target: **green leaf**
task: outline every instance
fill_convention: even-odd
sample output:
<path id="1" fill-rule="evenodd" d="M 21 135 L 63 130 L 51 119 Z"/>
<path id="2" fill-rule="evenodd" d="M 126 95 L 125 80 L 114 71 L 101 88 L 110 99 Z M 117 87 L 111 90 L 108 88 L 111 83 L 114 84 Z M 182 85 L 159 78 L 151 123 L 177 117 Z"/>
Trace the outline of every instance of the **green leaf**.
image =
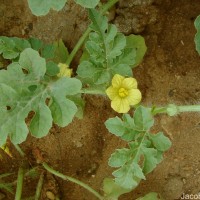
<path id="1" fill-rule="evenodd" d="M 92 76 L 94 76 L 94 74 L 95 74 L 99 71 L 96 71 L 95 67 L 92 63 L 87 61 L 82 61 L 77 70 L 77 73 L 80 77 L 85 78 Z"/>
<path id="2" fill-rule="evenodd" d="M 131 34 L 132 35 L 126 36 L 127 44 L 127 46 L 125 47 L 130 48 L 136 49 L 135 63 L 134 63 L 133 67 L 137 66 L 138 65 L 142 62 L 144 56 L 147 50 L 147 49 L 144 38 L 143 37 L 139 35 L 135 35 Z"/>
<path id="3" fill-rule="evenodd" d="M 152 193 L 149 193 L 143 197 L 138 198 L 135 200 L 164 200 L 160 195 L 154 192 L 150 192 Z"/>
<path id="4" fill-rule="evenodd" d="M 145 179 L 145 175 L 149 173 L 160 163 L 163 158 L 162 155 L 164 151 L 168 150 L 171 145 L 170 140 L 161 133 L 155 134 L 149 133 L 149 129 L 153 126 L 154 120 L 150 108 L 146 108 L 142 106 L 138 106 L 132 118 L 129 114 L 123 114 L 122 120 L 117 117 L 108 119 L 105 123 L 107 129 L 112 133 L 120 137 L 124 140 L 129 141 L 128 146 L 130 148 L 117 149 L 111 156 L 108 163 L 111 167 L 119 168 L 112 173 L 115 177 L 115 183 L 121 187 L 128 189 L 135 188 L 138 184 L 141 179 Z"/>
<path id="5" fill-rule="evenodd" d="M 47 59 L 55 58 L 54 57 L 54 56 L 56 48 L 54 45 L 50 44 L 46 44 L 46 46 L 45 44 L 41 50 L 41 56 Z"/>
<path id="6" fill-rule="evenodd" d="M 102 70 L 103 71 L 99 71 L 99 72 L 95 74 L 94 79 L 96 80 L 96 84 L 102 84 L 107 83 L 107 81 L 111 79 L 110 73 L 108 71 Z"/>
<path id="7" fill-rule="evenodd" d="M 142 106 L 139 106 L 135 111 L 134 116 L 134 120 L 135 124 L 139 130 L 145 130 L 145 131 L 150 129 L 153 125 L 154 124 L 154 120 L 152 114 L 151 115 L 151 110 L 150 108 L 146 108 Z"/>
<path id="8" fill-rule="evenodd" d="M 94 9 L 90 9 L 89 12 L 89 18 L 91 19 L 92 23 L 90 26 L 90 28 L 96 32 L 99 36 L 99 38 L 104 39 L 105 32 L 108 28 L 108 21 L 106 17 L 101 15 L 99 12 Z"/>
<path id="9" fill-rule="evenodd" d="M 143 147 L 142 150 L 142 152 L 144 156 L 143 170 L 144 174 L 148 174 L 149 173 L 155 168 L 158 163 L 157 158 L 157 150 L 153 148 L 147 148 Z"/>
<path id="10" fill-rule="evenodd" d="M 116 68 L 120 68 L 118 66 L 128 65 L 130 68 L 132 70 L 130 66 L 133 66 L 135 63 L 136 50 L 131 48 L 125 48 L 122 54 L 113 61 L 112 69 Z"/>
<path id="11" fill-rule="evenodd" d="M 92 62 L 86 61 L 82 61 L 77 70 L 77 74 L 82 78 L 87 80 L 88 82 L 88 79 L 92 80 L 93 83 L 95 80 L 95 83 L 100 85 L 101 84 L 106 83 L 109 78 L 110 80 L 110 73 L 107 71 L 103 70 L 100 68 L 96 68 L 95 64 L 92 63 Z M 84 80 L 83 81 L 84 83 Z"/>
<path id="12" fill-rule="evenodd" d="M 8 135 L 14 144 L 22 143 L 26 138 L 29 131 L 27 126 L 25 120 L 30 112 L 34 111 L 34 116 L 31 121 L 30 126 L 30 130 L 33 135 L 37 137 L 42 137 L 47 134 L 52 125 L 52 117 L 54 122 L 62 126 L 65 126 L 71 122 L 75 114 L 77 109 L 74 103 L 66 98 L 67 95 L 73 95 L 79 92 L 81 88 L 81 82 L 74 78 L 63 78 L 56 80 L 46 77 L 46 64 L 45 59 L 39 56 L 38 52 L 32 49 L 26 49 L 20 54 L 19 63 L 13 63 L 8 66 L 7 70 L 0 70 L 0 131 L 1 135 L 0 140 L 0 145 L 4 144 Z M 48 98 L 50 102 L 48 107 L 47 103 Z"/>
<path id="13" fill-rule="evenodd" d="M 136 126 L 135 125 L 134 120 L 130 115 L 126 114 L 124 114 L 123 117 L 123 121 L 119 118 L 117 117 L 108 119 L 105 123 L 106 127 L 109 131 L 110 132 L 115 135 L 120 137 L 124 140 L 126 141 L 130 141 L 135 140 L 135 136 L 136 138 L 139 132 Z"/>
<path id="14" fill-rule="evenodd" d="M 87 8 L 95 8 L 99 2 L 101 0 L 75 0 L 76 3 L 81 5 L 82 7 Z"/>
<path id="15" fill-rule="evenodd" d="M 116 118 L 111 118 L 106 121 L 105 124 L 106 127 L 109 131 L 110 132 L 113 134 L 115 134 L 117 136 L 121 136 L 123 135 L 125 131 L 125 127 L 124 127 L 123 123 L 119 117 L 114 117 Z"/>
<path id="16" fill-rule="evenodd" d="M 6 59 L 14 59 L 18 57 L 21 52 L 22 51 L 27 48 L 30 48 L 30 44 L 27 40 L 21 39 L 14 37 L 10 37 L 1 36 L 0 39 L 0 54 L 3 54 L 3 57 Z"/>
<path id="17" fill-rule="evenodd" d="M 39 51 L 43 46 L 44 45 L 42 41 L 36 38 L 31 38 L 28 40 L 31 45 L 31 48 L 37 51 Z"/>
<path id="18" fill-rule="evenodd" d="M 131 165 L 129 166 L 125 165 L 119 169 L 113 172 L 113 175 L 116 177 L 115 180 L 117 184 L 126 189 L 132 189 L 136 187 L 141 179 L 145 179 L 145 177 L 143 173 L 141 168 L 140 167 L 137 163 L 131 163 Z"/>
<path id="19" fill-rule="evenodd" d="M 111 67 L 113 71 L 112 70 L 113 77 L 115 74 L 119 74 L 123 76 L 129 76 L 129 77 L 133 76 L 132 70 L 129 65 L 125 64 L 117 64 L 119 65 L 114 65 Z"/>
<path id="20" fill-rule="evenodd" d="M 54 42 L 55 51 L 53 61 L 57 63 L 65 63 L 69 55 L 68 49 L 67 48 L 62 40 L 63 39 L 58 40 L 60 41 Z"/>
<path id="21" fill-rule="evenodd" d="M 77 107 L 76 106 L 73 102 L 69 100 L 64 98 L 60 99 L 59 97 L 54 97 L 52 98 L 53 102 L 50 105 L 50 111 L 51 109 L 53 119 L 55 123 L 62 127 L 67 126 L 65 125 L 71 123 L 73 118 L 77 111 Z"/>
<path id="22" fill-rule="evenodd" d="M 195 20 L 194 24 L 197 31 L 197 33 L 196 33 L 194 41 L 195 41 L 196 49 L 200 56 L 200 16 L 198 16 Z"/>
<path id="23" fill-rule="evenodd" d="M 121 55 L 126 45 L 126 38 L 123 34 L 119 33 L 115 36 L 113 43 L 112 44 L 112 48 L 109 52 L 107 56 L 108 58 L 109 59 L 115 59 L 116 57 Z M 108 42 L 108 39 L 107 40 Z"/>
<path id="24" fill-rule="evenodd" d="M 89 38 L 85 45 L 87 52 L 86 54 L 84 51 L 81 61 L 80 65 L 78 67 L 78 74 L 81 78 L 86 79 L 90 78 L 93 80 L 93 84 L 108 84 L 111 80 L 112 77 L 116 74 L 120 74 L 124 76 L 132 76 L 132 66 L 135 64 L 136 48 L 133 44 L 132 46 L 127 43 L 126 37 L 122 34 L 117 32 L 117 29 L 115 25 L 109 25 L 106 17 L 101 15 L 99 12 L 94 9 L 89 9 L 89 16 L 92 22 L 90 28 L 94 31 L 90 33 Z M 86 61 L 88 65 L 86 68 Z M 86 69 L 89 68 L 89 70 Z"/>
<path id="25" fill-rule="evenodd" d="M 77 117 L 79 119 L 83 119 L 84 110 L 85 106 L 85 101 L 81 98 L 81 94 L 77 94 L 79 95 L 69 96 L 68 95 L 68 99 L 69 99 L 74 102 L 78 109 L 75 115 L 75 117 Z"/>
<path id="26" fill-rule="evenodd" d="M 104 195 L 106 199 L 114 200 L 118 200 L 119 196 L 121 196 L 123 194 L 127 193 L 131 191 L 130 189 L 126 189 L 121 187 L 115 183 L 113 179 L 109 178 L 105 178 L 103 182 L 103 187 Z"/>
<path id="27" fill-rule="evenodd" d="M 92 41 L 88 41 L 86 44 L 86 48 L 91 57 L 97 61 L 98 62 L 102 62 L 104 61 L 104 57 L 102 55 L 103 50 L 99 45 Z"/>
<path id="28" fill-rule="evenodd" d="M 46 66 L 47 70 L 46 68 L 46 74 L 50 76 L 55 76 L 59 73 L 59 69 L 58 65 L 53 62 L 54 61 L 50 61 L 48 62 L 47 62 Z"/>
<path id="29" fill-rule="evenodd" d="M 134 119 L 129 115 L 128 114 L 124 114 L 122 118 L 123 118 L 123 121 L 125 129 L 124 133 L 121 137 L 121 139 L 125 140 L 126 141 L 131 141 L 135 140 L 140 132 L 140 131 L 137 130 L 137 128 L 134 123 Z"/>
<path id="30" fill-rule="evenodd" d="M 111 156 L 109 160 L 109 166 L 114 167 L 120 167 L 124 165 L 124 164 L 130 160 L 131 152 L 129 149 L 123 148 L 125 149 L 117 149 Z"/>
<path id="31" fill-rule="evenodd" d="M 57 11 L 61 10 L 64 6 L 67 1 L 68 0 L 47 0 L 49 1 L 45 0 L 28 0 L 29 9 L 30 8 L 32 13 L 37 16 L 45 15 L 51 10 L 49 9 L 53 9 Z"/>
<path id="32" fill-rule="evenodd" d="M 48 107 L 49 106 L 44 105 L 44 103 L 43 102 L 39 102 L 38 108 L 35 112 L 35 114 L 31 121 L 30 126 L 31 127 L 29 127 L 32 134 L 34 136 L 38 138 L 45 136 L 48 133 L 49 129 L 52 125 L 52 119 L 51 112 Z"/>
<path id="33" fill-rule="evenodd" d="M 41 56 L 47 59 L 47 61 L 50 61 L 58 64 L 61 63 L 65 63 L 67 59 L 69 54 L 67 48 L 61 39 L 58 41 L 57 41 L 52 44 L 44 44 L 41 40 L 34 38 L 30 38 L 28 41 L 30 42 L 31 46 L 34 50 L 36 50 L 40 52 Z"/>
<path id="34" fill-rule="evenodd" d="M 163 152 L 167 150 L 171 147 L 171 142 L 168 137 L 164 136 L 165 135 L 161 132 L 160 132 L 156 134 L 150 134 L 148 135 L 150 140 L 151 140 L 153 144 L 158 150 Z"/>

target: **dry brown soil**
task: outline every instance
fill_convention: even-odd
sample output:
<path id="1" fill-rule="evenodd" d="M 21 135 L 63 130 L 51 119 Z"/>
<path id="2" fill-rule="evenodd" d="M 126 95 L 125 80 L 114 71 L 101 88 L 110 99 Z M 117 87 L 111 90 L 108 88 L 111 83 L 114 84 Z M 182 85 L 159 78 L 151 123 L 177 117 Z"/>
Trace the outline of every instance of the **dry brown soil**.
<path id="1" fill-rule="evenodd" d="M 175 103 L 179 105 L 200 104 L 200 59 L 195 49 L 194 41 L 195 29 L 193 24 L 195 19 L 200 13 L 200 0 L 121 0 L 113 11 L 111 17 L 120 30 L 126 34 L 136 33 L 144 36 L 148 49 L 147 53 L 142 64 L 134 70 L 134 74 L 138 81 L 143 95 L 143 104 L 148 106 L 155 105 L 165 105 L 171 103 Z M 36 139 L 29 136 L 26 142 L 21 145 L 22 149 L 27 153 L 28 161 L 32 167 L 36 165 L 35 157 L 39 148 L 47 162 L 62 173 L 75 177 L 85 182 L 101 192 L 102 182 L 105 177 L 111 177 L 112 169 L 107 164 L 108 158 L 115 149 L 124 147 L 125 143 L 107 131 L 104 125 L 105 120 L 117 114 L 112 110 L 108 99 L 97 96 L 85 96 L 86 104 L 84 119 L 80 120 L 76 119 L 66 128 L 59 128 L 54 126 L 46 138 Z M 161 115 L 156 118 L 156 124 L 154 128 L 157 131 L 162 130 L 173 142 L 172 148 L 164 155 L 164 160 L 139 186 L 135 191 L 122 196 L 119 200 L 132 200 L 151 191 L 160 192 L 166 200 L 180 199 L 183 193 L 192 194 L 197 194 L 200 190 L 200 113 L 185 113 L 175 117 L 169 117 L 165 115 Z M 71 51 L 88 24 L 86 11 L 69 0 L 69 2 L 61 12 L 53 12 L 44 17 L 34 17 L 28 8 L 26 0 L 0 0 L 0 35 L 24 37 L 34 36 L 49 42 L 62 38 Z M 84 189 L 74 184 L 46 174 L 43 192 L 41 199 L 46 200 L 46 192 L 50 191 L 55 194 L 59 194 L 62 200 L 95 200 L 97 199 Z M 20 156 L 13 150 L 13 158 L 4 157 L 0 165 L 0 172 L 14 172 L 13 181 L 16 177 L 17 169 L 20 163 Z M 24 185 L 24 198 L 34 194 L 36 182 L 28 178 Z M 13 200 L 15 196 L 0 192 L 7 196 L 3 199 Z M 78 64 L 75 60 L 73 68 Z"/>

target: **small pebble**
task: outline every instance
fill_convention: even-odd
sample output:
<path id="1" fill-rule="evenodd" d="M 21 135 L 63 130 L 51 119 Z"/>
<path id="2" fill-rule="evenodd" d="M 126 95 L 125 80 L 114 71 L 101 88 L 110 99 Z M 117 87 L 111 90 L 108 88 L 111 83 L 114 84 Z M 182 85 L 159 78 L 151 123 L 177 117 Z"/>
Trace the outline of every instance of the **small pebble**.
<path id="1" fill-rule="evenodd" d="M 46 194 L 47 198 L 51 200 L 55 200 L 55 196 L 51 191 L 47 191 Z"/>

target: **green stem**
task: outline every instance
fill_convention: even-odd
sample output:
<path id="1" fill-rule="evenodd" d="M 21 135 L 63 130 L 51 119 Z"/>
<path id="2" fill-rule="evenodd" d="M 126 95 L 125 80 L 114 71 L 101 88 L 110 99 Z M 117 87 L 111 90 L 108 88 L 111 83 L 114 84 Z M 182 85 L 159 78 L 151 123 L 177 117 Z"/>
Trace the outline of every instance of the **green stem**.
<path id="1" fill-rule="evenodd" d="M 26 156 L 25 155 L 25 154 L 18 144 L 15 144 L 15 147 L 21 156 L 22 157 Z"/>
<path id="2" fill-rule="evenodd" d="M 81 37 L 77 43 L 67 59 L 66 64 L 69 66 L 71 63 L 76 54 L 83 44 L 85 40 L 88 36 L 91 30 L 90 27 L 88 27 L 85 32 Z"/>
<path id="3" fill-rule="evenodd" d="M 152 110 L 152 114 L 154 115 L 164 113 L 168 114 L 169 116 L 173 116 L 183 112 L 200 112 L 200 105 L 189 105 L 179 106 L 172 104 L 170 104 L 164 107 L 153 108 Z"/>
<path id="4" fill-rule="evenodd" d="M 39 167 L 35 167 L 33 168 L 24 174 L 24 177 L 30 176 L 30 171 L 35 170 Z M 14 181 L 9 184 L 13 185 L 16 185 L 17 184 L 17 180 Z"/>
<path id="5" fill-rule="evenodd" d="M 200 105 L 186 105 L 182 106 L 178 106 L 179 113 L 180 112 L 200 112 Z"/>
<path id="6" fill-rule="evenodd" d="M 81 37 L 77 43 L 67 59 L 66 64 L 69 66 L 71 63 L 73 59 L 78 51 L 82 46 L 85 40 L 88 36 L 91 30 L 90 27 L 88 27 L 85 32 Z M 112 6 L 116 4 L 119 0 L 111 0 L 103 6 L 100 12 L 103 14 L 109 10 Z"/>
<path id="7" fill-rule="evenodd" d="M 79 185 L 87 190 L 96 196 L 98 199 L 103 200 L 103 196 L 102 196 L 96 191 L 92 188 L 86 184 L 76 179 L 65 175 L 51 168 L 48 164 L 44 163 L 43 162 L 43 167 L 48 171 L 53 174 L 63 179 L 64 180 L 68 180 Z"/>
<path id="8" fill-rule="evenodd" d="M 82 89 L 81 92 L 83 94 L 90 94 L 97 95 L 101 95 L 105 96 L 106 95 L 105 91 L 100 90 L 96 89 Z"/>
<path id="9" fill-rule="evenodd" d="M 39 200 L 40 198 L 42 188 L 44 180 L 44 173 L 41 173 L 37 186 L 36 190 L 35 199 L 33 200 Z"/>
<path id="10" fill-rule="evenodd" d="M 18 171 L 17 185 L 15 197 L 15 200 L 21 200 L 22 191 L 23 183 L 24 171 L 22 167 L 20 167 Z"/>
<path id="11" fill-rule="evenodd" d="M 101 14 L 105 14 L 109 9 L 113 7 L 113 5 L 114 5 L 120 0 L 112 0 L 108 1 L 105 5 L 102 6 L 100 13 L 101 11 Z"/>
<path id="12" fill-rule="evenodd" d="M 152 110 L 152 114 L 154 115 L 159 114 L 166 113 L 167 110 L 166 107 L 153 107 Z"/>

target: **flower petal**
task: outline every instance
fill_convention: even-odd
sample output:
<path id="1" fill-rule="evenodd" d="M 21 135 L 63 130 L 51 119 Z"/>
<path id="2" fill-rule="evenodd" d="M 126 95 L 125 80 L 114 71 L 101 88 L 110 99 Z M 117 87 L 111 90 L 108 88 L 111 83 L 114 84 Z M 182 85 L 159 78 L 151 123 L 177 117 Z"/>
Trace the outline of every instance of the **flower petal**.
<path id="1" fill-rule="evenodd" d="M 122 82 L 125 78 L 122 76 L 118 74 L 115 74 L 112 80 L 112 85 L 114 88 L 118 88 L 121 87 Z"/>
<path id="2" fill-rule="evenodd" d="M 111 106 L 116 112 L 121 113 L 127 113 L 130 109 L 129 103 L 127 99 L 116 98 L 111 102 Z"/>
<path id="3" fill-rule="evenodd" d="M 111 100 L 115 99 L 118 95 L 118 89 L 117 89 L 112 86 L 110 86 L 110 87 L 106 89 L 106 93 L 107 95 L 110 99 Z"/>
<path id="4" fill-rule="evenodd" d="M 125 78 L 122 83 L 122 87 L 123 87 L 130 90 L 131 89 L 136 89 L 137 87 L 137 80 L 134 78 Z"/>
<path id="5" fill-rule="evenodd" d="M 139 103 L 141 101 L 142 97 L 141 92 L 137 89 L 131 89 L 130 91 L 129 89 L 129 94 L 126 98 L 130 106 L 131 105 L 135 105 Z"/>

